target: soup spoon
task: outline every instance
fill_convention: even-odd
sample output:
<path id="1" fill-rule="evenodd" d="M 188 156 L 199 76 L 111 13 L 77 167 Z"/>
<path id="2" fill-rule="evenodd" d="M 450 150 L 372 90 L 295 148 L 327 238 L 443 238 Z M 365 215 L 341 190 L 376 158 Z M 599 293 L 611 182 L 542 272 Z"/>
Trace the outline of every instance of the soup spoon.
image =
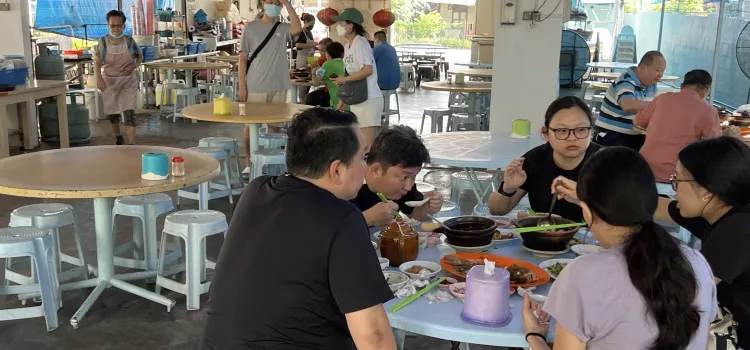
<path id="1" fill-rule="evenodd" d="M 429 196 L 428 198 L 424 198 L 423 200 L 417 201 L 409 201 L 405 202 L 406 205 L 413 208 L 420 207 L 426 203 L 430 200 Z"/>

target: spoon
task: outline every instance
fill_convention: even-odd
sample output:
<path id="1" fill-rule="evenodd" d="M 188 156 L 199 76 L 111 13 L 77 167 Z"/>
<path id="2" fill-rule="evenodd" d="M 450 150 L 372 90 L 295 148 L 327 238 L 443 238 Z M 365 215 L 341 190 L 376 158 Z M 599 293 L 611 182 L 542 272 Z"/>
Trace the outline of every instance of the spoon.
<path id="1" fill-rule="evenodd" d="M 407 205 L 407 206 L 415 208 L 420 207 L 426 203 L 430 200 L 429 196 L 428 198 L 424 198 L 423 200 L 417 201 L 408 201 L 404 203 Z"/>
<path id="2" fill-rule="evenodd" d="M 556 224 L 556 223 L 552 217 L 552 212 L 557 200 L 557 187 L 560 183 L 560 179 L 556 180 L 555 190 L 553 194 L 553 199 L 552 197 L 550 208 L 547 215 L 539 220 L 537 223 L 537 226 L 551 226 Z"/>
<path id="3" fill-rule="evenodd" d="M 450 230 L 450 228 L 448 227 L 442 222 L 438 220 L 431 215 L 430 214 L 426 214 L 428 218 L 429 218 L 436 223 L 437 223 L 445 230 Z"/>

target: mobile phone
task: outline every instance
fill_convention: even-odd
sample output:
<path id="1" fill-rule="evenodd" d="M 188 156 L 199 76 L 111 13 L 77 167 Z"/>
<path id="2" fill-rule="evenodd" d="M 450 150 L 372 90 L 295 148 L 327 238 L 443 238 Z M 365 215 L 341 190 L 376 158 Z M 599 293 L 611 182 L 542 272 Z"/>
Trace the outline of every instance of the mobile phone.
<path id="1" fill-rule="evenodd" d="M 329 76 L 331 78 L 338 78 L 338 75 L 334 73 Z"/>

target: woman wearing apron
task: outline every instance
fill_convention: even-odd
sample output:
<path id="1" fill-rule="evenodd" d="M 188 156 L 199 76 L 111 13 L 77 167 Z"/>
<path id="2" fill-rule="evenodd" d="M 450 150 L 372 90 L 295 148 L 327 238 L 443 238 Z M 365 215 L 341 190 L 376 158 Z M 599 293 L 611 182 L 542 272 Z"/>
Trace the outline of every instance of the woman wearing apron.
<path id="1" fill-rule="evenodd" d="M 308 13 L 304 13 L 301 17 L 303 24 L 303 31 L 299 36 L 295 44 L 297 50 L 297 54 L 295 62 L 295 69 L 302 69 L 308 67 L 308 57 L 312 57 L 317 46 L 317 45 L 314 41 L 312 30 L 315 24 L 315 17 Z M 293 101 L 293 103 L 304 103 L 306 96 L 310 90 L 310 86 L 298 86 L 298 97 L 299 101 Z"/>
<path id="2" fill-rule="evenodd" d="M 119 145 L 126 144 L 134 144 L 136 123 L 135 112 L 137 96 L 137 79 L 135 71 L 142 61 L 142 56 L 136 42 L 130 37 L 123 34 L 126 18 L 121 11 L 113 10 L 107 13 L 107 21 L 110 33 L 101 38 L 96 52 L 95 67 L 99 88 L 101 92 L 105 114 L 108 116 L 117 139 L 115 143 Z M 124 116 L 125 138 L 121 135 L 119 123 L 122 115 Z"/>

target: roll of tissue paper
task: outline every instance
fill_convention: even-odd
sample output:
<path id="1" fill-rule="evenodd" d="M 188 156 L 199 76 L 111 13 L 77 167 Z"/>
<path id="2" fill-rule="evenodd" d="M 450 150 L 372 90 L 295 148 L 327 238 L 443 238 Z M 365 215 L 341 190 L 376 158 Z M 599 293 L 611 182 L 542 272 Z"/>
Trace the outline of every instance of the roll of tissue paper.
<path id="1" fill-rule="evenodd" d="M 159 152 L 150 152 L 142 154 L 142 171 L 141 178 L 147 180 L 164 180 L 168 178 L 169 174 L 169 158 L 167 154 Z"/>

